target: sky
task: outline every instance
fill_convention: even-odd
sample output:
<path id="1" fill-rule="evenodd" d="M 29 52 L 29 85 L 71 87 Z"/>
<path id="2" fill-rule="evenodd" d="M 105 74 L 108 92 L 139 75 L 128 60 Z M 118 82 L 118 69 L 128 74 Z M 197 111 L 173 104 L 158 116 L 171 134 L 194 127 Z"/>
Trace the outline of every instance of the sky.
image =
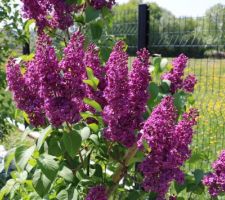
<path id="1" fill-rule="evenodd" d="M 218 3 L 220 3 L 224 5 L 225 7 L 225 0 L 149 0 L 145 2 L 156 2 L 159 6 L 164 8 L 172 12 L 175 16 L 179 17 L 180 16 L 192 16 L 194 17 L 203 16 L 206 10 L 208 9 L 212 6 Z M 130 1 L 128 0 L 116 0 L 116 2 L 120 4 L 123 3 Z"/>

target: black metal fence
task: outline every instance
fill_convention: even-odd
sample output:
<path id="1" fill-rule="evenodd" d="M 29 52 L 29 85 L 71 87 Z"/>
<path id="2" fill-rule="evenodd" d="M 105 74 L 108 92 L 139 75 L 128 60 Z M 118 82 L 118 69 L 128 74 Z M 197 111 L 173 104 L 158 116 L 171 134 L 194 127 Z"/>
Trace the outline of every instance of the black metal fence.
<path id="1" fill-rule="evenodd" d="M 158 17 L 153 15 L 146 5 L 140 5 L 138 15 L 138 9 L 114 13 L 114 21 L 111 33 L 112 34 L 125 40 L 128 45 L 128 52 L 131 58 L 135 55 L 136 50 L 140 47 L 147 46 L 151 54 L 160 54 L 168 59 L 171 64 L 172 57 L 178 56 L 181 52 L 190 57 L 187 72 L 188 73 L 194 73 L 198 79 L 198 83 L 195 89 L 195 94 L 196 100 L 195 105 L 200 109 L 200 117 L 196 135 L 193 144 L 193 152 L 199 152 L 202 159 L 201 163 L 206 168 L 210 167 L 209 163 L 216 158 L 221 149 L 225 149 L 225 14 L 224 12 L 196 18 L 186 17 L 177 18 L 169 14 L 164 16 Z"/>

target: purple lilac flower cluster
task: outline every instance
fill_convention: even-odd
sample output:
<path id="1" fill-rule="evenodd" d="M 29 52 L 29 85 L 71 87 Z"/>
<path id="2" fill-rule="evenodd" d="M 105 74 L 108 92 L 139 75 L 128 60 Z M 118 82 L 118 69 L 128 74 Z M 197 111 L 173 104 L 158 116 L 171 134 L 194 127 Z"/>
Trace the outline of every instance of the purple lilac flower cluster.
<path id="1" fill-rule="evenodd" d="M 145 110 L 145 106 L 147 101 L 148 96 L 147 92 L 148 84 L 150 80 L 150 76 L 148 70 L 148 64 L 149 54 L 147 50 L 143 50 L 138 52 L 138 56 L 135 60 L 133 64 L 133 68 L 130 74 L 128 74 L 128 56 L 124 49 L 125 49 L 125 44 L 120 40 L 115 46 L 106 65 L 107 85 L 104 91 L 104 96 L 107 101 L 107 106 L 104 107 L 103 116 L 104 120 L 108 126 L 105 131 L 105 137 L 113 141 L 117 141 L 128 147 L 132 146 L 135 141 L 135 137 L 134 132 L 137 127 L 142 115 Z"/>
<path id="2" fill-rule="evenodd" d="M 135 58 L 132 64 L 132 69 L 129 75 L 129 92 L 130 112 L 130 117 L 131 115 L 133 121 L 133 125 L 132 127 L 136 129 L 140 128 L 141 121 L 142 123 L 143 121 L 143 114 L 146 110 L 145 106 L 147 101 L 149 97 L 148 88 L 149 82 L 151 79 L 148 69 L 149 63 L 149 57 L 150 55 L 147 49 L 141 49 L 143 50 L 137 52 L 137 58 Z"/>
<path id="3" fill-rule="evenodd" d="M 45 27 L 58 28 L 62 30 L 64 30 L 73 25 L 73 18 L 72 13 L 75 11 L 79 11 L 80 8 L 85 7 L 85 4 L 79 5 L 74 4 L 76 3 L 70 4 L 65 1 L 67 0 L 21 0 L 23 4 L 23 7 L 24 17 L 30 19 L 35 19 L 36 21 L 39 33 L 41 33 Z M 94 7 L 96 9 L 101 9 L 104 7 L 111 9 L 114 4 L 115 6 L 115 0 L 90 0 L 90 5 Z"/>
<path id="4" fill-rule="evenodd" d="M 108 199 L 107 196 L 105 187 L 104 187 L 100 185 L 101 186 L 96 186 L 91 188 L 88 193 L 85 199 L 86 200 L 106 200 Z"/>
<path id="5" fill-rule="evenodd" d="M 220 194 L 225 192 L 225 150 L 223 150 L 220 155 L 218 159 L 212 165 L 212 167 L 214 171 L 213 173 L 209 173 L 208 175 L 204 176 L 203 180 L 203 184 L 209 188 L 209 192 L 212 197 L 216 197 Z"/>
<path id="6" fill-rule="evenodd" d="M 14 92 L 13 93 L 14 99 L 18 108 L 26 112 L 29 116 L 30 122 L 35 125 L 43 125 L 45 124 L 45 120 L 43 106 L 43 99 L 38 96 L 37 93 L 37 88 L 35 87 L 35 83 L 33 83 L 30 88 L 29 86 L 30 85 L 26 83 L 26 79 L 25 78 L 21 73 L 20 67 L 16 62 L 15 60 L 11 59 L 10 59 L 7 66 L 7 78 L 9 89 Z"/>
<path id="7" fill-rule="evenodd" d="M 60 126 L 63 122 L 74 123 L 80 119 L 79 112 L 85 109 L 83 102 L 83 99 L 88 90 L 83 82 L 83 78 L 86 74 L 85 68 L 91 55 L 89 51 L 85 52 L 84 47 L 84 37 L 80 32 L 76 32 L 72 37 L 68 45 L 64 50 L 64 55 L 61 61 L 58 61 L 54 48 L 52 47 L 50 38 L 43 34 L 39 35 L 39 38 L 37 42 L 35 58 L 31 61 L 24 64 L 26 66 L 26 70 L 24 74 L 21 73 L 20 67 L 14 60 L 10 60 L 7 66 L 7 79 L 10 89 L 13 93 L 17 106 L 28 114 L 32 124 L 37 126 L 46 124 L 46 117 L 53 126 Z M 94 73 L 96 74 L 100 71 L 98 63 L 94 62 L 92 64 Z M 103 98 L 103 92 L 97 94 L 99 99 Z M 92 97 L 96 94 L 92 91 Z"/>
<path id="8" fill-rule="evenodd" d="M 186 69 L 188 58 L 183 54 L 181 54 L 176 58 L 172 61 L 173 69 L 169 72 L 162 75 L 162 79 L 166 80 L 165 79 L 170 81 L 171 83 L 170 90 L 173 95 L 178 89 L 182 89 L 187 92 L 192 92 L 194 91 L 194 87 L 197 82 L 197 80 L 194 75 L 191 75 L 187 76 L 183 81 L 184 71 L 185 67 Z"/>
<path id="9" fill-rule="evenodd" d="M 45 27 L 48 26 L 52 28 L 59 28 L 63 30 L 64 30 L 73 24 L 72 11 L 74 10 L 72 6 L 68 5 L 64 0 L 21 0 L 23 4 L 24 17 L 28 18 L 29 19 L 35 19 L 40 32 L 42 32 Z"/>
<path id="10" fill-rule="evenodd" d="M 193 127 L 196 123 L 196 119 L 198 115 L 198 112 L 192 108 L 188 113 L 184 113 L 182 119 L 177 124 L 177 112 L 174 106 L 173 97 L 167 95 L 161 102 L 153 111 L 151 115 L 144 124 L 141 134 L 140 138 L 137 144 L 140 149 L 144 149 L 143 143 L 147 142 L 151 150 L 147 157 L 145 159 L 139 166 L 139 170 L 143 173 L 144 177 L 143 186 L 146 191 L 152 191 L 158 193 L 157 199 L 161 200 L 165 199 L 165 195 L 168 190 L 170 184 L 172 180 L 176 180 L 177 182 L 182 183 L 184 179 L 184 175 L 180 168 L 190 155 L 189 145 L 191 142 L 193 134 Z"/>
<path id="11" fill-rule="evenodd" d="M 115 6 L 116 1 L 115 3 L 115 0 L 90 0 L 90 5 L 94 7 L 96 9 L 103 9 L 101 8 L 106 7 L 110 9 L 111 9 L 114 4 Z"/>

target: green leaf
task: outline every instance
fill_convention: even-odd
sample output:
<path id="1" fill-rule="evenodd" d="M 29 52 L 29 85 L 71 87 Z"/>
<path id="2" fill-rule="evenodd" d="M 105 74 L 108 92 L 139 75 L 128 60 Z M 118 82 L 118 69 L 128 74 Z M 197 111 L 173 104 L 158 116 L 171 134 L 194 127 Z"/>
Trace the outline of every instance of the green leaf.
<path id="1" fill-rule="evenodd" d="M 47 178 L 42 172 L 39 168 L 38 170 L 36 170 L 33 176 L 32 183 L 33 181 L 33 186 L 36 191 L 39 195 L 39 196 L 44 197 L 47 193 L 48 195 L 48 192 L 51 186 L 52 182 L 52 181 Z"/>
<path id="2" fill-rule="evenodd" d="M 135 191 L 130 191 L 129 194 L 125 200 L 135 200 L 139 199 L 140 195 L 139 192 L 134 190 Z"/>
<path id="3" fill-rule="evenodd" d="M 55 157 L 47 154 L 42 154 L 38 159 L 37 161 L 38 165 L 42 172 L 48 179 L 52 181 L 53 180 L 54 180 L 58 171 L 59 167 L 59 165 L 57 161 L 55 161 Z"/>
<path id="4" fill-rule="evenodd" d="M 78 200 L 79 194 L 76 188 L 71 188 L 73 189 L 70 189 L 69 195 L 69 199 L 72 200 Z"/>
<path id="5" fill-rule="evenodd" d="M 66 0 L 66 3 L 70 5 L 76 3 L 77 3 L 78 0 Z"/>
<path id="6" fill-rule="evenodd" d="M 160 65 L 162 58 L 160 57 L 154 57 L 153 59 L 153 63 L 152 63 L 154 67 L 154 72 L 157 74 L 161 72 Z"/>
<path id="7" fill-rule="evenodd" d="M 170 89 L 171 82 L 168 80 L 163 80 L 160 86 L 161 92 L 165 94 L 168 93 L 169 93 Z"/>
<path id="8" fill-rule="evenodd" d="M 87 23 L 94 20 L 100 16 L 100 11 L 97 10 L 90 6 L 88 6 L 85 10 L 85 19 L 86 23 Z"/>
<path id="9" fill-rule="evenodd" d="M 58 175 L 65 179 L 65 180 L 69 182 L 73 182 L 73 178 L 74 176 L 72 170 L 71 171 L 68 167 L 64 166 L 63 167 L 59 172 Z"/>
<path id="10" fill-rule="evenodd" d="M 101 178 L 103 177 L 103 173 L 101 165 L 97 164 L 95 164 L 95 171 L 94 176 Z"/>
<path id="11" fill-rule="evenodd" d="M 182 113 L 182 112 L 184 109 L 185 105 L 185 101 L 186 99 L 184 95 L 182 94 L 184 93 L 177 93 L 175 94 L 174 95 L 174 104 L 176 107 L 178 111 L 178 113 Z"/>
<path id="12" fill-rule="evenodd" d="M 91 86 L 96 92 L 97 88 L 94 82 L 93 81 L 88 79 L 89 80 L 83 80 L 84 83 L 90 86 Z"/>
<path id="13" fill-rule="evenodd" d="M 157 194 L 153 192 L 150 192 L 148 200 L 156 200 L 157 198 Z"/>
<path id="14" fill-rule="evenodd" d="M 30 122 L 28 114 L 26 112 L 22 112 L 22 114 L 24 118 L 25 121 L 29 124 L 30 124 Z"/>
<path id="15" fill-rule="evenodd" d="M 15 154 L 15 160 L 18 167 L 22 170 L 24 169 L 27 164 L 27 163 L 34 152 L 35 148 L 35 145 L 34 145 L 27 149 L 27 147 L 23 145 L 21 146 L 17 148 L 16 147 Z"/>
<path id="16" fill-rule="evenodd" d="M 195 183 L 198 184 L 200 183 L 204 175 L 204 174 L 203 170 L 199 169 L 197 169 L 193 172 L 195 179 Z"/>
<path id="17" fill-rule="evenodd" d="M 112 50 L 113 49 L 109 47 L 108 46 L 100 48 L 100 54 L 101 58 L 105 63 L 107 61 L 109 57 Z"/>
<path id="18" fill-rule="evenodd" d="M 93 100 L 88 98 L 85 98 L 83 99 L 84 103 L 89 105 L 99 112 L 103 111 L 102 110 L 101 105 L 97 102 Z"/>
<path id="19" fill-rule="evenodd" d="M 48 146 L 48 153 L 54 156 L 59 156 L 63 154 L 63 150 L 62 150 L 60 141 L 58 137 L 55 137 L 51 138 L 51 139 Z"/>
<path id="20" fill-rule="evenodd" d="M 151 99 L 155 99 L 158 95 L 159 91 L 159 88 L 157 84 L 153 82 L 152 81 L 149 85 L 150 97 Z"/>
<path id="21" fill-rule="evenodd" d="M 94 76 L 94 73 L 92 69 L 93 68 L 87 67 L 86 66 L 86 70 L 88 78 L 89 79 L 85 80 L 82 81 L 90 86 L 96 91 L 99 83 L 99 79 Z"/>
<path id="22" fill-rule="evenodd" d="M 168 63 L 168 59 L 164 58 L 162 58 L 160 64 L 160 71 L 162 71 L 163 72 L 167 66 Z"/>
<path id="23" fill-rule="evenodd" d="M 58 193 L 57 198 L 59 200 L 68 200 L 68 192 L 66 190 L 62 190 Z"/>
<path id="24" fill-rule="evenodd" d="M 177 193 L 178 194 L 186 188 L 186 185 L 184 184 L 180 185 L 179 183 L 175 182 L 174 185 L 174 187 Z"/>
<path id="25" fill-rule="evenodd" d="M 63 142 L 66 150 L 69 155 L 73 158 L 74 158 L 79 150 L 79 149 L 81 146 L 82 139 L 80 135 L 81 134 L 79 134 L 75 131 L 68 133 L 64 133 L 63 136 Z"/>
<path id="26" fill-rule="evenodd" d="M 42 130 L 40 134 L 40 136 L 37 143 L 37 149 L 40 150 L 41 146 L 42 146 L 46 139 L 50 134 L 51 132 L 52 134 L 52 130 L 53 131 L 51 126 L 48 126 L 48 127 Z"/>
<path id="27" fill-rule="evenodd" d="M 9 150 L 5 158 L 4 159 L 4 167 L 6 172 L 7 172 L 11 163 L 15 157 L 15 148 L 10 150 Z"/>
<path id="28" fill-rule="evenodd" d="M 4 197 L 9 194 L 12 189 L 14 186 L 16 182 L 14 179 L 9 179 L 11 180 L 8 180 L 3 188 L 1 188 L 0 193 L 0 200 L 5 199 Z"/>
<path id="29" fill-rule="evenodd" d="M 94 115 L 92 115 L 94 114 L 88 111 L 85 112 L 82 112 L 80 113 L 81 117 L 85 120 L 89 118 L 93 118 L 96 119 Z"/>
<path id="30" fill-rule="evenodd" d="M 79 23 L 83 25 L 85 25 L 85 19 L 83 13 L 75 13 L 74 16 L 75 22 Z"/>
<path id="31" fill-rule="evenodd" d="M 96 123 L 92 123 L 87 125 L 89 126 L 89 127 L 92 131 L 97 132 L 98 132 L 99 128 L 97 124 Z"/>
<path id="32" fill-rule="evenodd" d="M 34 58 L 35 54 L 31 53 L 33 54 L 28 55 L 24 55 L 20 56 L 21 60 L 26 62 L 30 61 Z"/>
<path id="33" fill-rule="evenodd" d="M 99 139 L 97 135 L 93 134 L 90 136 L 90 139 L 97 145 L 99 145 Z"/>
<path id="34" fill-rule="evenodd" d="M 34 19 L 31 19 L 27 20 L 24 24 L 24 31 L 26 36 L 29 37 L 30 35 L 30 25 L 36 22 L 35 21 Z"/>
<path id="35" fill-rule="evenodd" d="M 90 80 L 93 80 L 95 78 L 94 73 L 91 67 L 86 67 L 86 69 L 87 75 Z"/>
<path id="36" fill-rule="evenodd" d="M 82 128 L 82 129 L 78 131 L 80 133 L 82 140 L 85 140 L 89 138 L 90 134 L 90 128 L 89 127 L 86 127 Z"/>
<path id="37" fill-rule="evenodd" d="M 101 38 L 103 30 L 103 22 L 99 20 L 95 22 L 92 22 L 90 25 L 90 26 L 92 38 L 94 40 L 99 40 Z"/>

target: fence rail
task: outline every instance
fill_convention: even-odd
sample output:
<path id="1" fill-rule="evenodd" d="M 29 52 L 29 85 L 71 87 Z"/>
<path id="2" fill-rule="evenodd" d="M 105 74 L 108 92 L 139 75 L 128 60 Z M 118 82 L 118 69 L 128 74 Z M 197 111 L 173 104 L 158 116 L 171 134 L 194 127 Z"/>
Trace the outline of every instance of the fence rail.
<path id="1" fill-rule="evenodd" d="M 219 13 L 197 18 L 185 17 L 177 18 L 173 16 L 162 16 L 159 18 L 153 17 L 150 9 L 149 11 L 149 17 L 146 21 L 149 27 L 148 34 L 148 41 L 147 46 L 151 54 L 155 54 L 156 53 L 168 58 L 171 64 L 172 57 L 178 56 L 180 53 L 184 53 L 190 57 L 188 65 L 187 73 L 195 73 L 198 79 L 198 83 L 195 89 L 195 94 L 196 100 L 195 105 L 200 109 L 200 118 L 193 144 L 194 152 L 197 151 L 202 153 L 204 158 L 200 164 L 206 168 L 210 168 L 210 163 L 215 159 L 221 149 L 225 149 L 225 13 Z M 128 45 L 128 52 L 131 58 L 135 53 L 138 48 L 138 42 L 141 37 L 138 25 L 140 18 L 138 18 L 138 10 L 128 10 L 125 12 L 114 12 L 114 21 L 111 33 L 118 37 L 124 38 Z"/>

